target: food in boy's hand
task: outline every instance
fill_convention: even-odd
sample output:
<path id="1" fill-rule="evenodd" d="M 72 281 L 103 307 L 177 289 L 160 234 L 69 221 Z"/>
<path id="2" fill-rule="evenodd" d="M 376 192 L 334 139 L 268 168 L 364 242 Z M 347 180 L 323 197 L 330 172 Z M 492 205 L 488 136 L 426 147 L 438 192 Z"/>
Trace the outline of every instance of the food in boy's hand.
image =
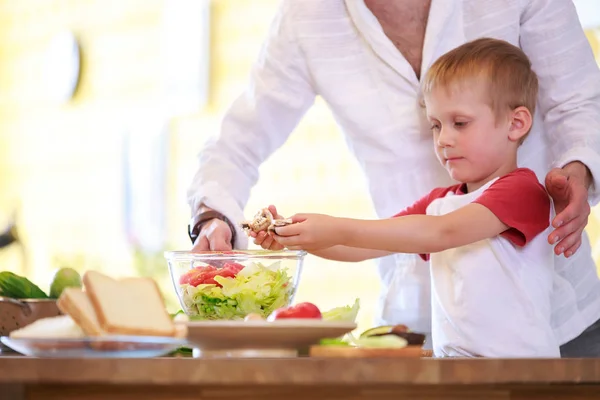
<path id="1" fill-rule="evenodd" d="M 268 228 L 268 231 L 274 231 L 276 227 L 281 227 L 293 224 L 293 222 L 291 218 L 287 218 L 285 219 L 274 219 L 271 224 Z"/>
<path id="2" fill-rule="evenodd" d="M 406 325 L 397 325 L 393 326 L 382 326 L 369 329 L 361 334 L 360 337 L 362 339 L 373 337 L 381 337 L 389 335 L 396 336 L 405 339 L 409 345 L 423 345 L 425 341 L 425 335 L 423 334 L 410 331 Z"/>
<path id="3" fill-rule="evenodd" d="M 322 315 L 321 312 L 317 306 L 311 303 L 307 302 L 303 302 L 293 306 L 282 308 L 277 309 L 268 317 L 267 321 L 272 321 L 282 319 L 322 319 Z"/>
<path id="4" fill-rule="evenodd" d="M 250 232 L 254 232 L 257 233 L 263 231 L 274 230 L 276 227 L 288 225 L 293 223 L 291 219 L 275 219 L 274 217 L 268 208 L 263 208 L 254 216 L 252 220 L 247 221 L 243 221 L 240 225 L 247 235 L 250 235 Z"/>

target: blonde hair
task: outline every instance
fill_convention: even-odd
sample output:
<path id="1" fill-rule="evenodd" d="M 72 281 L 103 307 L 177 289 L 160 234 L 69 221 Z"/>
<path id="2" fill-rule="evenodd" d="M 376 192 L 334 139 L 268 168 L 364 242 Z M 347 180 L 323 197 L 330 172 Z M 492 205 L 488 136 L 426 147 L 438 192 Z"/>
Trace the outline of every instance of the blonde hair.
<path id="1" fill-rule="evenodd" d="M 425 96 L 437 88 L 449 88 L 453 85 L 466 83 L 479 79 L 487 85 L 487 94 L 489 98 L 489 104 L 498 119 L 520 106 L 526 107 L 533 116 L 535 111 L 538 89 L 538 79 L 531 67 L 531 62 L 521 49 L 503 40 L 487 38 L 482 38 L 464 44 L 448 52 L 435 61 L 428 71 L 422 82 L 422 91 Z"/>

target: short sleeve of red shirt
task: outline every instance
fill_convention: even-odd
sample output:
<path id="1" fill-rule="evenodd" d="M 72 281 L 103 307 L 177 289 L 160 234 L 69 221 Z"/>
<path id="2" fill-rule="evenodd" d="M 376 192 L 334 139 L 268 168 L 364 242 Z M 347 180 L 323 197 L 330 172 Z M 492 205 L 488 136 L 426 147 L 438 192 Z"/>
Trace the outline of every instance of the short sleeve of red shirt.
<path id="1" fill-rule="evenodd" d="M 428 194 L 420 199 L 412 205 L 401 211 L 393 216 L 393 218 L 402 216 L 411 215 L 426 214 L 427 208 L 432 201 L 438 198 L 442 198 L 446 196 L 449 192 L 456 192 L 461 185 L 454 185 L 456 186 L 447 187 L 443 188 L 443 187 L 434 189 Z"/>
<path id="2" fill-rule="evenodd" d="M 523 246 L 548 227 L 550 222 L 550 199 L 545 189 L 539 182 L 532 170 L 521 168 L 498 179 L 476 199 L 472 202 L 483 205 L 498 217 L 509 229 L 500 235 L 511 241 L 514 245 Z"/>
<path id="3" fill-rule="evenodd" d="M 428 194 L 420 199 L 411 206 L 410 206 L 393 216 L 394 218 L 409 215 L 415 215 L 420 214 L 425 215 L 428 205 L 436 199 L 445 197 L 450 192 L 456 193 L 459 189 L 461 185 L 453 185 L 455 186 L 448 187 L 442 188 L 444 187 L 437 188 L 433 190 Z M 429 254 L 420 254 L 420 257 L 425 261 L 429 261 Z"/>

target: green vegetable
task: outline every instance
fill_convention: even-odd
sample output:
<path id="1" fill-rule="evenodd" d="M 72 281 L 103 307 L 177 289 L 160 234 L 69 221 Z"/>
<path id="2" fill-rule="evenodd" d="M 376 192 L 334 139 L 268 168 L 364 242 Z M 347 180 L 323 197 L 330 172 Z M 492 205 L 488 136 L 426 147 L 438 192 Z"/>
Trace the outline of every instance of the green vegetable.
<path id="1" fill-rule="evenodd" d="M 20 276 L 8 271 L 0 272 L 0 291 L 3 296 L 18 299 L 44 299 L 49 297 L 39 287 L 24 277 Z"/>
<path id="2" fill-rule="evenodd" d="M 72 268 L 60 268 L 56 273 L 51 283 L 49 297 L 52 298 L 58 298 L 61 294 L 64 289 L 68 287 L 82 288 L 82 282 L 80 274 Z"/>
<path id="3" fill-rule="evenodd" d="M 405 339 L 392 334 L 380 336 L 355 338 L 350 332 L 342 339 L 322 339 L 320 342 L 321 345 L 332 346 L 347 346 L 361 348 L 402 348 L 406 347 L 408 343 Z"/>
<path id="4" fill-rule="evenodd" d="M 201 284 L 195 287 L 188 284 L 181 285 L 183 301 L 191 319 L 217 320 L 215 319 L 239 320 L 251 313 L 256 313 L 266 318 L 275 310 L 288 304 L 294 289 L 291 278 L 284 269 L 279 268 L 279 261 L 267 267 L 259 263 L 253 263 L 245 267 L 234 277 L 227 277 L 217 276 L 213 279 L 223 287 L 212 284 Z"/>
<path id="5" fill-rule="evenodd" d="M 352 306 L 337 307 L 322 313 L 322 319 L 328 321 L 351 322 L 355 322 L 357 316 L 360 308 L 360 302 L 358 298 L 357 298 Z"/>
<path id="6" fill-rule="evenodd" d="M 188 347 L 186 346 L 182 346 L 170 353 L 169 356 L 175 356 L 180 355 L 185 357 L 189 357 L 193 356 L 193 348 Z"/>
<path id="7" fill-rule="evenodd" d="M 404 339 L 395 335 L 385 335 L 381 336 L 370 337 L 355 339 L 353 342 L 354 345 L 361 348 L 403 348 L 407 346 L 408 342 Z"/>
<path id="8" fill-rule="evenodd" d="M 342 339 L 323 339 L 321 340 L 320 341 L 320 345 L 335 346 L 350 346 L 350 343 Z"/>

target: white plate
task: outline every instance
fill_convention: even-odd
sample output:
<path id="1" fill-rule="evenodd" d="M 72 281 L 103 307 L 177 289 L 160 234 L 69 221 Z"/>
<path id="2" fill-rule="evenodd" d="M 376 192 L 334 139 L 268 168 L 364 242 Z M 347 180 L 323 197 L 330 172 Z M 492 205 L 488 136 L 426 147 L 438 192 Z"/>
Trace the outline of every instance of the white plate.
<path id="1" fill-rule="evenodd" d="M 0 338 L 1 342 L 15 351 L 28 356 L 41 357 L 68 358 L 76 357 L 99 358 L 142 358 L 163 356 L 170 353 L 178 348 L 187 344 L 185 340 L 170 337 L 122 336 L 93 337 L 74 339 L 55 339 L 45 338 L 41 339 L 21 338 L 12 338 L 5 336 Z"/>
<path id="2" fill-rule="evenodd" d="M 221 355 L 256 356 L 295 355 L 297 350 L 318 343 L 322 339 L 339 337 L 357 328 L 356 323 L 326 321 L 310 319 L 283 319 L 271 322 L 265 321 L 200 321 L 180 322 L 188 327 L 188 342 L 199 349 L 203 355 Z"/>

